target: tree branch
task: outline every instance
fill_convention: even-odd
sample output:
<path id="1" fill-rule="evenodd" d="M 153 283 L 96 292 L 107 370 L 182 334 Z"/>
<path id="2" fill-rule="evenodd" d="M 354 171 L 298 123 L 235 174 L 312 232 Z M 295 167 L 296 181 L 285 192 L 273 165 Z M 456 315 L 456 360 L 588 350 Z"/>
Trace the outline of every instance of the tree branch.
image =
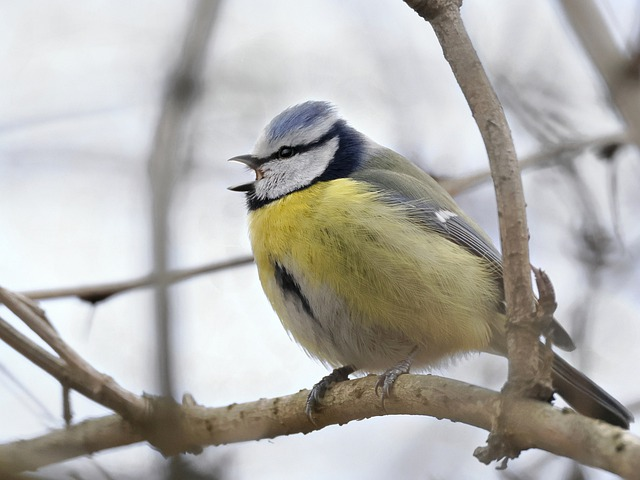
<path id="1" fill-rule="evenodd" d="M 136 279 L 117 282 L 93 285 L 28 291 L 20 292 L 24 296 L 36 300 L 53 299 L 69 297 L 75 297 L 88 302 L 97 303 L 115 295 L 135 289 L 153 286 L 157 281 L 157 275 L 147 275 Z M 167 271 L 166 276 L 167 285 L 186 280 L 201 275 L 211 273 L 230 268 L 247 265 L 253 263 L 253 256 L 246 256 L 219 262 L 214 262 L 197 267 Z"/>
<path id="2" fill-rule="evenodd" d="M 156 127 L 152 148 L 147 162 L 150 185 L 153 274 L 156 278 L 153 294 L 156 324 L 157 364 L 160 390 L 164 396 L 171 397 L 173 393 L 173 380 L 174 372 L 171 364 L 173 356 L 171 329 L 172 319 L 172 300 L 169 294 L 167 278 L 171 234 L 170 215 L 175 189 L 188 164 L 189 137 L 197 98 L 202 92 L 201 78 L 210 37 L 220 1 L 216 0 L 198 0 L 194 5 L 182 46 L 181 53 L 169 78 Z"/>
<path id="3" fill-rule="evenodd" d="M 607 87 L 612 101 L 624 119 L 628 127 L 630 138 L 636 145 L 640 145 L 640 73 L 637 62 L 638 58 L 635 51 L 636 58 L 632 58 L 621 51 L 617 45 L 597 6 L 593 0 L 560 0 L 560 4 L 575 33 L 582 44 L 583 48 L 602 77 Z"/>
<path id="4" fill-rule="evenodd" d="M 562 142 L 556 145 L 548 146 L 535 153 L 523 158 L 519 162 L 520 171 L 533 168 L 540 168 L 562 164 L 574 159 L 577 155 L 589 149 L 593 149 L 604 148 L 608 146 L 624 144 L 629 141 L 626 134 L 619 133 L 595 137 L 583 140 Z M 453 197 L 482 183 L 491 179 L 491 171 L 488 169 L 479 172 L 460 177 L 452 178 L 437 178 L 438 183 L 445 188 Z"/>
<path id="5" fill-rule="evenodd" d="M 376 376 L 371 376 L 337 384 L 328 392 L 323 402 L 324 410 L 315 417 L 315 426 L 303 412 L 308 391 L 304 390 L 293 395 L 215 408 L 187 405 L 178 406 L 182 427 L 188 442 L 194 445 L 218 445 L 315 431 L 330 425 L 340 425 L 356 420 L 385 415 L 426 415 L 463 423 L 488 430 L 495 424 L 498 415 L 515 443 L 525 448 L 540 448 L 555 454 L 568 457 L 590 466 L 605 469 L 627 478 L 637 477 L 640 467 L 640 439 L 621 429 L 535 400 L 517 398 L 502 406 L 500 393 L 453 380 L 431 375 L 403 375 L 395 383 L 393 396 L 386 399 L 384 410 L 375 391 Z M 94 419 L 32 439 L 0 445 L 0 470 L 12 473 L 35 469 L 57 462 L 107 449 L 143 441 L 143 436 L 116 415 Z"/>
<path id="6" fill-rule="evenodd" d="M 539 335 L 540 329 L 535 321 L 534 301 L 531 281 L 525 203 L 519 168 L 509 127 L 501 105 L 493 89 L 464 27 L 459 10 L 462 0 L 404 0 L 408 5 L 431 24 L 442 48 L 443 52 L 466 99 L 482 136 L 488 155 L 496 193 L 504 270 L 504 283 L 507 308 L 507 344 L 509 363 L 509 378 L 504 392 L 533 397 L 540 395 L 539 383 L 551 384 L 541 371 Z M 496 448 L 495 459 L 514 456 L 519 446 L 513 445 L 504 449 Z M 502 440 L 493 445 L 507 445 Z"/>
<path id="7" fill-rule="evenodd" d="M 60 337 L 41 311 L 34 309 L 32 305 L 24 301 L 20 296 L 0 287 L 0 302 L 4 304 L 58 354 L 60 358 L 52 356 L 19 333 L 4 321 L 0 326 L 0 335 L 17 350 L 28 354 L 28 358 L 60 381 L 64 385 L 71 386 L 79 392 L 91 399 L 115 411 L 124 417 L 133 421 L 141 421 L 147 418 L 149 411 L 149 406 L 146 400 L 124 389 L 110 377 L 99 372 L 87 362 Z"/>

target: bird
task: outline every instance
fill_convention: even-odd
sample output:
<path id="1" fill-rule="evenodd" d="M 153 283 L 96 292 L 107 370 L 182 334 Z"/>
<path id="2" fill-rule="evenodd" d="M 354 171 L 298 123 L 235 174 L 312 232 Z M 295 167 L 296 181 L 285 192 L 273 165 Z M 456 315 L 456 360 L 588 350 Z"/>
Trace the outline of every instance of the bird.
<path id="1" fill-rule="evenodd" d="M 228 188 L 246 195 L 250 240 L 261 286 L 285 329 L 308 354 L 334 370 L 313 387 L 305 405 L 308 416 L 321 408 L 322 397 L 334 383 L 347 380 L 355 371 L 380 374 L 376 389 L 382 389 L 383 400 L 390 395 L 396 379 L 413 368 L 424 369 L 445 364 L 448 360 L 472 352 L 486 352 L 507 357 L 506 322 L 502 258 L 489 236 L 464 212 L 434 178 L 400 154 L 371 140 L 344 120 L 331 102 L 310 100 L 287 108 L 270 121 L 261 133 L 251 154 L 230 158 L 255 172 L 255 180 Z M 626 429 L 634 417 L 623 405 L 554 352 L 552 364 L 552 388 L 578 412 Z M 567 332 L 555 319 L 542 334 L 560 349 L 572 351 L 576 347 Z"/>

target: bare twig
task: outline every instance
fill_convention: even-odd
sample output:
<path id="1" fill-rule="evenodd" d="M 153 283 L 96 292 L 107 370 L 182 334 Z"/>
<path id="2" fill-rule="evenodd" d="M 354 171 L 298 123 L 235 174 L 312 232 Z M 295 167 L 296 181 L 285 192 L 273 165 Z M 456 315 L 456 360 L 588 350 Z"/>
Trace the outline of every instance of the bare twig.
<path id="1" fill-rule="evenodd" d="M 57 417 L 50 409 L 46 402 L 49 399 L 42 398 L 30 389 L 31 381 L 31 377 L 27 376 L 23 379 L 16 376 L 7 366 L 0 362 L 0 374 L 4 376 L 22 396 L 29 400 L 29 403 L 24 404 L 25 407 L 31 409 L 34 415 L 40 418 L 46 417 L 48 421 L 54 421 Z M 0 339 L 4 339 L 2 329 L 0 326 Z M 1 317 L 0 319 L 0 323 L 4 323 Z"/>
<path id="2" fill-rule="evenodd" d="M 519 398 L 499 408 L 501 397 L 499 393 L 453 380 L 431 375 L 402 375 L 394 386 L 394 395 L 387 399 L 384 410 L 374 390 L 375 375 L 338 384 L 326 394 L 322 413 L 316 415 L 314 426 L 303 411 L 308 391 L 302 391 L 293 395 L 215 408 L 196 407 L 190 401 L 179 407 L 183 430 L 193 445 L 216 445 L 309 432 L 333 425 L 388 414 L 428 415 L 490 430 L 500 409 L 502 420 L 518 444 L 525 448 L 540 448 L 556 454 L 572 458 L 587 465 L 605 469 L 627 478 L 636 478 L 640 469 L 640 439 L 623 430 L 541 402 Z M 0 445 L 0 468 L 10 472 L 18 472 L 107 449 L 142 441 L 143 437 L 116 415 L 83 422 L 70 428 L 58 430 L 34 439 Z"/>
<path id="3" fill-rule="evenodd" d="M 606 146 L 623 143 L 627 141 L 626 135 L 622 134 L 613 134 L 579 141 L 566 141 L 554 146 L 547 147 L 536 153 L 521 159 L 519 162 L 520 169 L 522 170 L 560 164 L 572 159 L 576 155 L 590 148 L 602 148 Z M 488 169 L 484 171 L 458 178 L 438 178 L 438 182 L 453 196 L 457 195 L 463 191 L 470 189 L 486 181 L 491 180 L 491 171 Z"/>
<path id="4" fill-rule="evenodd" d="M 546 272 L 535 267 L 532 267 L 535 277 L 539 298 L 536 306 L 535 319 L 536 327 L 541 331 L 547 331 L 554 321 L 554 314 L 557 308 L 557 302 L 554 288 L 550 279 Z M 551 398 L 554 392 L 552 380 L 553 353 L 550 347 L 541 351 L 540 377 L 537 384 L 540 391 L 537 398 Z M 547 340 L 549 347 L 551 346 L 551 341 Z"/>
<path id="5" fill-rule="evenodd" d="M 4 303 L 16 316 L 22 320 L 61 357 L 57 358 L 49 354 L 12 328 L 4 321 L 0 322 L 0 334 L 17 350 L 25 353 L 28 358 L 59 380 L 63 385 L 72 387 L 93 400 L 106 406 L 124 417 L 133 421 L 141 421 L 147 417 L 148 411 L 148 404 L 146 400 L 124 389 L 111 378 L 97 371 L 59 337 L 57 333 L 41 313 L 36 311 L 18 296 L 0 286 L 0 302 Z"/>
<path id="6" fill-rule="evenodd" d="M 13 327 L 5 319 L 0 318 L 0 338 L 11 347 L 33 363 L 60 381 L 65 380 L 65 365 L 61 360 L 48 352 Z"/>
<path id="7" fill-rule="evenodd" d="M 26 297 L 36 300 L 53 299 L 69 297 L 75 297 L 88 302 L 97 303 L 115 295 L 135 289 L 153 286 L 157 281 L 157 275 L 148 275 L 135 279 L 117 282 L 94 285 L 28 291 L 20 292 Z M 253 263 L 253 256 L 246 256 L 220 262 L 215 262 L 197 267 L 175 270 L 167 272 L 165 277 L 168 284 L 172 284 L 201 275 L 246 265 Z"/>

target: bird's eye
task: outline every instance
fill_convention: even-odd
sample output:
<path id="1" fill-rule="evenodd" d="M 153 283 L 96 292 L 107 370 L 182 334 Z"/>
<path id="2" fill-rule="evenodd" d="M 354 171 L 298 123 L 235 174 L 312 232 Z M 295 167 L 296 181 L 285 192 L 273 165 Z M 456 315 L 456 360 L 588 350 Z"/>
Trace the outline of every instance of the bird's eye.
<path id="1" fill-rule="evenodd" d="M 286 146 L 282 146 L 278 151 L 278 156 L 281 158 L 288 158 L 292 157 L 295 153 L 295 149 L 292 147 Z"/>

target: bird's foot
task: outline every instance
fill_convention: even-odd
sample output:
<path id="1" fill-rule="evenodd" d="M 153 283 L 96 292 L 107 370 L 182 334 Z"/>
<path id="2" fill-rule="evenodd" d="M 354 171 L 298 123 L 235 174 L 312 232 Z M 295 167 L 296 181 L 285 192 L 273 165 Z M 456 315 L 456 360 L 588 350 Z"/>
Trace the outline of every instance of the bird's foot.
<path id="1" fill-rule="evenodd" d="M 390 396 L 394 385 L 400 375 L 409 373 L 414 357 L 417 351 L 417 347 L 410 352 L 407 358 L 399 362 L 379 376 L 375 388 L 376 394 L 379 394 L 379 390 L 381 390 L 381 395 L 382 407 L 384 408 L 385 399 Z"/>
<path id="2" fill-rule="evenodd" d="M 307 398 L 305 409 L 305 411 L 310 420 L 313 422 L 313 414 L 320 411 L 321 407 L 321 401 L 326 393 L 334 384 L 348 380 L 350 374 L 354 372 L 356 368 L 350 365 L 347 365 L 333 370 L 330 374 L 324 377 L 317 383 L 313 387 Z"/>

